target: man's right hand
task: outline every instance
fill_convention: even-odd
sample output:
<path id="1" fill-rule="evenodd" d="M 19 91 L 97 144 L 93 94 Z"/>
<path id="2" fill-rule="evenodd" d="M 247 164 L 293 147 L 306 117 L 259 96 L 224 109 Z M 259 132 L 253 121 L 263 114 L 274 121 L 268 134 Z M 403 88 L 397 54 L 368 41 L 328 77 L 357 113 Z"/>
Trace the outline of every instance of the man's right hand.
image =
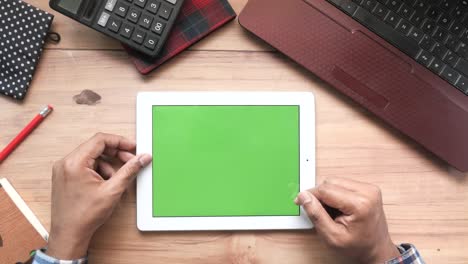
<path id="1" fill-rule="evenodd" d="M 379 263 L 384 263 L 389 260 L 401 255 L 390 238 L 382 203 L 382 197 L 380 189 L 376 186 L 346 179 L 340 178 L 329 179 L 315 188 L 300 193 L 295 201 L 297 205 L 302 205 L 313 223 L 318 234 L 332 247 L 362 263 L 370 264 Z M 325 210 L 324 205 L 334 208 L 339 210 L 342 214 L 334 219 Z"/>

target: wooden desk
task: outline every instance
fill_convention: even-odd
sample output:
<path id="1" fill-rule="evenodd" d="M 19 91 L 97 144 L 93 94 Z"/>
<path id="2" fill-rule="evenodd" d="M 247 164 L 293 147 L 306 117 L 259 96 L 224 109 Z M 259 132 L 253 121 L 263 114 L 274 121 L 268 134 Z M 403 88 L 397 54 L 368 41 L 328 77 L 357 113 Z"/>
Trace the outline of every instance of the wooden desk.
<path id="1" fill-rule="evenodd" d="M 183 90 L 262 90 L 314 91 L 317 103 L 317 177 L 318 183 L 331 176 L 341 176 L 376 184 L 382 188 L 390 230 L 395 243 L 410 242 L 416 245 L 428 263 L 468 263 L 468 175 L 451 170 L 447 165 L 322 82 L 317 78 L 242 30 L 236 21 L 221 29 L 145 78 L 137 73 L 119 44 L 61 15 L 56 15 L 53 29 L 62 35 L 62 43 L 47 46 L 29 93 L 24 103 L 20 104 L 4 97 L 0 97 L 0 145 L 5 145 L 37 112 L 42 105 L 52 103 L 57 109 L 0 167 L 0 176 L 9 179 L 47 228 L 50 224 L 50 203 L 51 169 L 53 162 L 67 154 L 80 143 L 99 131 L 120 134 L 131 138 L 135 138 L 135 96 L 138 91 Z M 108 223 L 97 233 L 90 249 L 90 263 L 232 263 L 241 264 L 347 263 L 351 263 L 327 249 L 314 232 L 210 232 L 142 233 L 137 231 L 135 219 L 135 191 L 133 187 Z M 76 105 L 71 97 L 84 89 L 91 89 L 103 97 L 102 102 L 95 106 Z M 34 5 L 50 11 L 46 0 L 26 0 Z M 238 14 L 248 0 L 231 0 L 233 6 Z"/>

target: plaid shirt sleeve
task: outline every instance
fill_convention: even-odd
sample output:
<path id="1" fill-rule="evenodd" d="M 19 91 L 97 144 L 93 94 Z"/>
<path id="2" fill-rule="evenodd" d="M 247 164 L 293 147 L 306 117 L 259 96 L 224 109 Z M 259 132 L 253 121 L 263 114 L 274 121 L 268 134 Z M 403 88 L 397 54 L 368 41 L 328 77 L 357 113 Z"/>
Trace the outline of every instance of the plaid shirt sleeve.
<path id="1" fill-rule="evenodd" d="M 409 244 L 401 244 L 398 248 L 401 254 L 401 256 L 391 260 L 388 261 L 384 264 L 425 264 L 424 260 L 422 258 L 417 250 L 413 245 Z"/>
<path id="2" fill-rule="evenodd" d="M 84 258 L 76 260 L 59 260 L 51 257 L 47 255 L 41 250 L 37 250 L 34 257 L 32 264 L 86 264 L 87 262 L 87 258 Z"/>

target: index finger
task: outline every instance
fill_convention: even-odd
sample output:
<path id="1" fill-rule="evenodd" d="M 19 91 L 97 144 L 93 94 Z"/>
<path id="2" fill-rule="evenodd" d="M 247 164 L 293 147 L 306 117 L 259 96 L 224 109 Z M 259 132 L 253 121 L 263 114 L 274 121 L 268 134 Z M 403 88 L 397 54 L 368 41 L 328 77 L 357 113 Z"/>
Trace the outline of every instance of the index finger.
<path id="1" fill-rule="evenodd" d="M 75 151 L 75 153 L 79 153 L 79 159 L 91 159 L 95 160 L 105 152 L 105 150 L 110 148 L 115 149 L 127 151 L 131 151 L 136 148 L 136 144 L 134 141 L 118 135 L 107 134 L 103 133 L 98 133 L 87 141 L 79 146 Z"/>

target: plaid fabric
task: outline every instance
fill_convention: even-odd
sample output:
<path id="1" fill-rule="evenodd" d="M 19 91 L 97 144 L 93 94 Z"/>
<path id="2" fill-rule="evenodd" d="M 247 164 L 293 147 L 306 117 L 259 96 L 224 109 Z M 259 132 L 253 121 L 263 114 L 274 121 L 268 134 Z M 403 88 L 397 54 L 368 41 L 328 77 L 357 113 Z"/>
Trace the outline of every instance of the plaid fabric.
<path id="1" fill-rule="evenodd" d="M 55 259 L 47 255 L 41 250 L 37 250 L 34 257 L 32 264 L 85 264 L 87 263 L 87 259 L 85 258 L 77 260 L 61 260 Z"/>
<path id="2" fill-rule="evenodd" d="M 212 32 L 236 17 L 236 14 L 227 0 L 185 0 L 179 15 L 172 29 L 172 31 L 159 57 L 153 60 L 149 60 L 140 54 L 124 46 L 126 50 L 130 55 L 131 59 L 140 73 L 147 74 L 195 43 Z"/>
<path id="3" fill-rule="evenodd" d="M 399 251 L 400 249 L 401 256 L 392 260 L 386 262 L 386 264 L 425 264 L 424 260 L 422 258 L 417 250 L 413 245 L 409 244 L 403 244 L 399 246 Z"/>

